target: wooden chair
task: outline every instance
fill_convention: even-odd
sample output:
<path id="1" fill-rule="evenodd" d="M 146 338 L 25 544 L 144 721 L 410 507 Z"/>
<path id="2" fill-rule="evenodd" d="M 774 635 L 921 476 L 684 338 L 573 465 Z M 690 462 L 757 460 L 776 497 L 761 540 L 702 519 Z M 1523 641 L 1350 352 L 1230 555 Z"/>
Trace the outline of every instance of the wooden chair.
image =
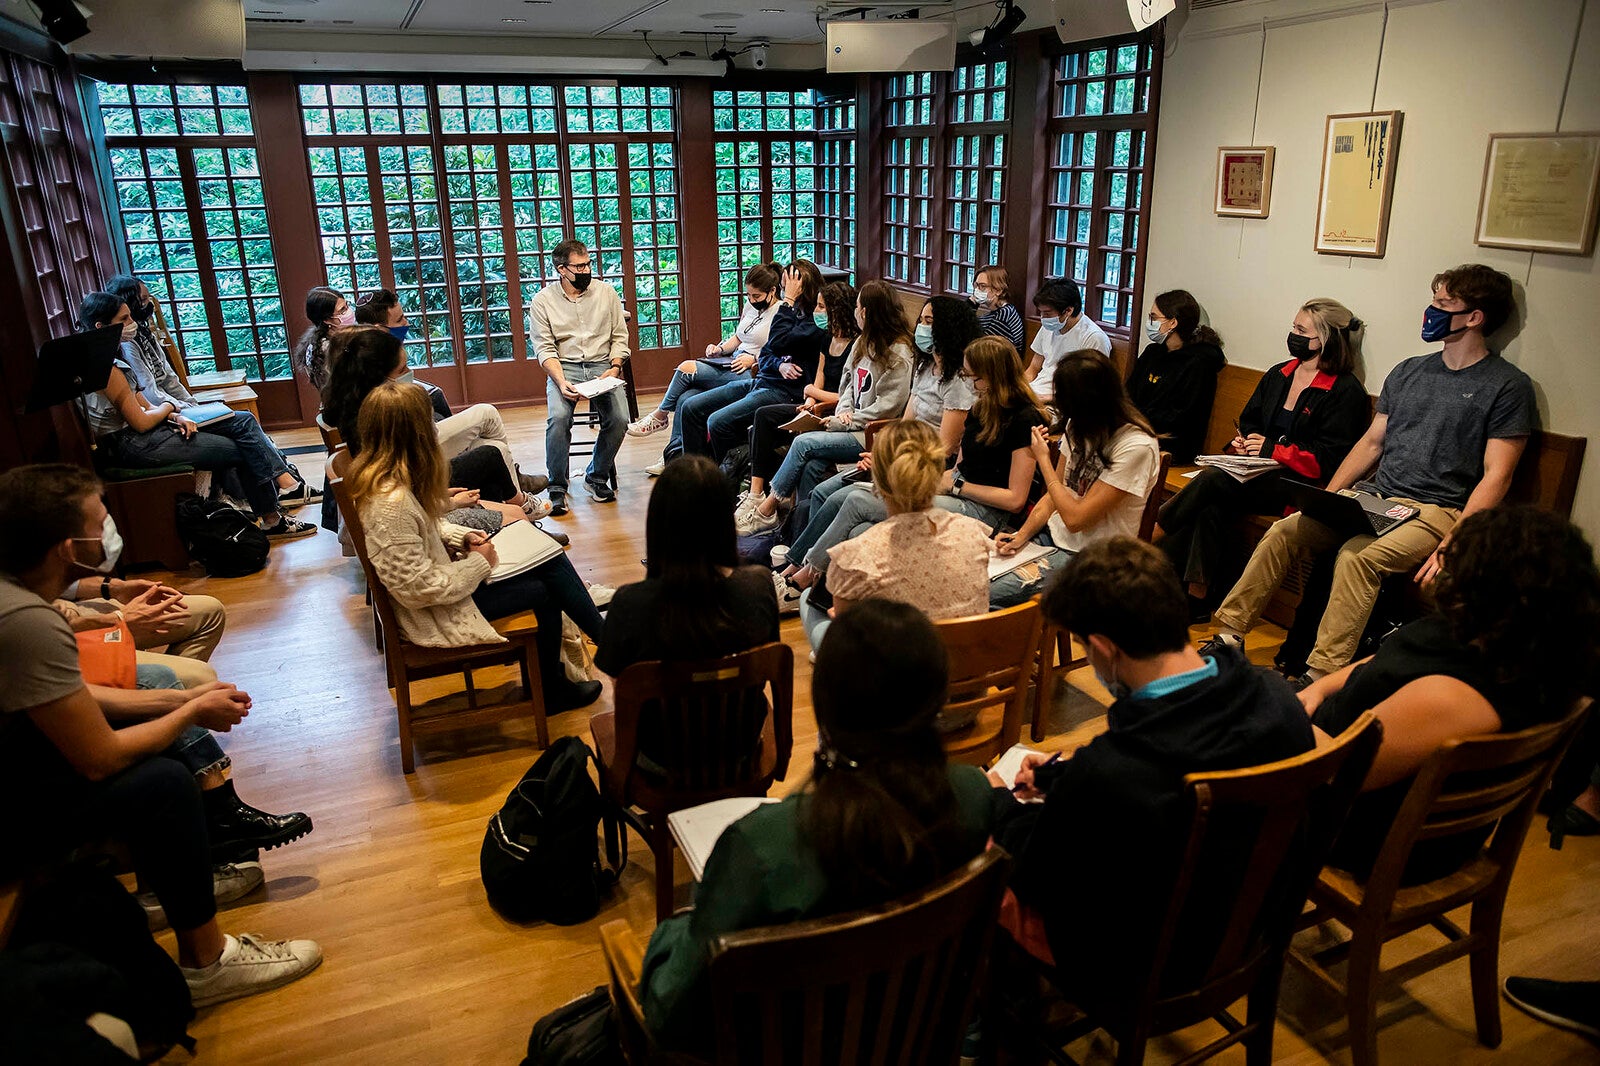
<path id="1" fill-rule="evenodd" d="M 764 796 L 774 781 L 785 778 L 792 749 L 793 651 L 776 641 L 721 659 L 694 663 L 649 661 L 630 665 L 615 681 L 613 711 L 596 714 L 590 723 L 606 797 L 649 844 L 655 861 L 658 921 L 673 912 L 674 842 L 666 819 L 672 812 L 731 796 Z M 647 716 L 656 724 L 663 749 L 652 753 L 664 772 L 648 773 L 637 766 L 640 721 Z"/>
<path id="2" fill-rule="evenodd" d="M 1314 907 L 1301 921 L 1302 927 L 1334 920 L 1351 930 L 1352 938 L 1320 951 L 1292 951 L 1290 960 L 1346 1002 L 1353 1066 L 1377 1066 L 1376 1013 L 1379 992 L 1461 957 L 1469 955 L 1471 992 L 1480 1043 L 1492 1048 L 1500 1044 L 1498 960 L 1502 915 L 1509 885 L 1538 801 L 1565 751 L 1580 728 L 1591 701 L 1584 697 L 1560 720 L 1513 733 L 1473 737 L 1447 742 L 1420 767 L 1365 882 L 1337 868 L 1325 869 L 1309 894 Z M 1400 883 L 1415 845 L 1491 828 L 1493 835 L 1473 860 L 1456 872 L 1430 882 L 1407 886 Z M 1382 945 L 1390 939 L 1427 925 L 1445 935 L 1446 943 L 1387 970 L 1380 967 Z M 1471 904 L 1469 932 L 1446 917 L 1447 912 Z M 1348 958 L 1347 978 L 1342 985 L 1325 967 Z"/>
<path id="3" fill-rule="evenodd" d="M 495 630 L 508 639 L 505 643 L 481 644 L 450 648 L 433 648 L 412 644 L 401 631 L 389 596 L 371 565 L 359 512 L 344 479 L 350 462 L 348 451 L 341 448 L 329 458 L 329 485 L 357 552 L 382 632 L 382 648 L 397 707 L 400 749 L 403 772 L 414 772 L 413 737 L 526 717 L 533 718 L 540 747 L 550 746 L 536 642 L 538 623 L 531 611 L 494 622 Z M 523 697 L 480 707 L 471 670 L 506 663 L 520 666 Z M 464 678 L 467 709 L 440 710 L 412 706 L 410 687 L 414 681 L 457 674 Z"/>
<path id="4" fill-rule="evenodd" d="M 1058 678 L 1087 664 L 1087 655 L 1073 657 L 1071 636 L 1066 630 L 1046 621 L 1041 642 L 1030 735 L 1034 743 L 1044 739 L 1044 716 L 1053 703 L 1055 686 Z M 1147 542 L 1152 542 L 1162 499 L 1162 487 L 1171 465 L 1172 455 L 1164 450 L 1160 455 L 1157 479 L 1144 507 L 1138 537 Z"/>
<path id="5" fill-rule="evenodd" d="M 1097 1029 L 1106 1029 L 1117 1041 L 1117 1066 L 1139 1066 L 1149 1039 L 1213 1019 L 1227 1031 L 1222 1037 L 1182 1059 L 1189 1066 L 1242 1042 L 1249 1066 L 1267 1066 L 1271 1062 L 1277 999 L 1285 957 L 1307 894 L 1331 849 L 1378 751 L 1382 725 L 1369 711 L 1329 745 L 1286 760 L 1237 770 L 1190 774 L 1184 778 L 1192 817 L 1163 910 L 1150 916 L 1157 929 L 1152 951 L 1132 970 L 1145 975 L 1143 988 L 1105 987 L 1076 1005 L 1085 1015 L 1048 1037 L 1046 1054 L 1058 1062 L 1072 1062 L 1057 1050 Z M 1169 973 L 1175 947 L 1182 942 L 1193 959 L 1198 946 L 1215 946 L 1203 975 Z M 1188 914 L 1188 904 L 1194 899 L 1227 900 L 1227 913 Z M 1241 998 L 1247 998 L 1247 1015 L 1242 1024 L 1227 1008 Z"/>
<path id="6" fill-rule="evenodd" d="M 339 429 L 327 423 L 319 410 L 316 416 L 316 423 L 326 450 L 330 456 L 343 445 L 342 435 Z"/>
<path id="7" fill-rule="evenodd" d="M 709 973 L 716 1064 L 826 1063 L 847 1066 L 887 1063 L 955 1063 L 970 1018 L 995 928 L 1010 861 L 1002 850 L 989 849 L 953 874 L 924 891 L 882 907 L 718 936 L 713 943 Z M 687 1056 L 661 1056 L 644 1025 L 640 984 L 643 950 L 626 921 L 603 925 L 601 933 L 623 1045 L 630 1062 L 699 1062 Z"/>
<path id="8" fill-rule="evenodd" d="M 939 621 L 934 624 L 945 644 L 950 665 L 949 695 L 940 723 L 960 726 L 944 736 L 944 747 L 951 760 L 984 767 L 1019 741 L 1025 709 L 1028 682 L 1036 657 L 1042 620 L 1039 602 L 1031 600 L 1013 607 L 976 616 Z"/>

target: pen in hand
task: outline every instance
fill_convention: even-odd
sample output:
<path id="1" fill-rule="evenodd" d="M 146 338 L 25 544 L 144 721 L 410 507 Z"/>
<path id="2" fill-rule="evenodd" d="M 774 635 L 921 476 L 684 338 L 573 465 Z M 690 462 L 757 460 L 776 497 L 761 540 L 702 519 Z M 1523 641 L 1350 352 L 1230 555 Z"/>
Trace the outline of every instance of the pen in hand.
<path id="1" fill-rule="evenodd" d="M 1040 769 L 1051 765 L 1059 761 L 1061 757 L 1061 752 L 1057 751 L 1044 762 L 1033 768 L 1035 773 Z M 1011 789 L 1012 792 L 1017 792 L 1033 786 L 1026 786 L 1019 784 L 1014 784 Z"/>

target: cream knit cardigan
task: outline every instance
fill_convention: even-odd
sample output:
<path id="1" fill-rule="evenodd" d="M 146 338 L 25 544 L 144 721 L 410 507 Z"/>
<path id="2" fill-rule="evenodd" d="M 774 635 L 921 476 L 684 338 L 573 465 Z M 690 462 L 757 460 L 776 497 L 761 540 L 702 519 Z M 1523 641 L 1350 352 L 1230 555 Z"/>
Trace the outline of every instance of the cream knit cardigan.
<path id="1" fill-rule="evenodd" d="M 470 553 L 453 560 L 450 552 L 462 553 L 468 528 L 431 518 L 411 491 L 397 489 L 363 499 L 359 505 L 370 561 L 378 579 L 392 599 L 403 635 L 414 644 L 430 647 L 455 647 L 505 641 L 476 608 L 470 594 L 490 575 L 491 567 L 482 554 Z"/>

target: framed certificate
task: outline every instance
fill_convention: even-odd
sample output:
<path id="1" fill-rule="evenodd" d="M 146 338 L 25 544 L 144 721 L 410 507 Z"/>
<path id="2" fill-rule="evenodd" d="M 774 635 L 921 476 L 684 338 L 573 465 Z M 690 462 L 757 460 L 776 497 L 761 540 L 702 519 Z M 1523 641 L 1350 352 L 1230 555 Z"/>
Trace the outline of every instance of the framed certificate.
<path id="1" fill-rule="evenodd" d="M 1583 133 L 1491 134 L 1487 150 L 1475 243 L 1485 246 L 1589 256 L 1595 243 L 1597 204 L 1600 200 L 1600 132 Z"/>
<path id="2" fill-rule="evenodd" d="M 1401 111 L 1329 115 L 1326 124 L 1314 248 L 1317 253 L 1380 258 L 1384 255 L 1402 117 Z"/>
<path id="3" fill-rule="evenodd" d="M 1269 147 L 1220 147 L 1218 153 L 1215 199 L 1215 214 L 1222 216 L 1266 218 L 1269 212 L 1275 148 Z"/>

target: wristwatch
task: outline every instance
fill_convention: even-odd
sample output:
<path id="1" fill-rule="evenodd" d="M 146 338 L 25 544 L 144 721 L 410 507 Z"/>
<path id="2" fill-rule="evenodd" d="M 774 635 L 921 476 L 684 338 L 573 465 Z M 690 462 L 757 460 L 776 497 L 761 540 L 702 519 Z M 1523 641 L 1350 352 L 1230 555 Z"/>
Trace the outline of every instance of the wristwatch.
<path id="1" fill-rule="evenodd" d="M 965 478 L 958 470 L 953 474 L 953 483 L 951 493 L 953 496 L 962 497 L 964 492 Z"/>
<path id="2" fill-rule="evenodd" d="M 108 600 L 112 598 L 110 586 L 109 578 L 103 576 L 101 584 L 101 598 Z"/>

